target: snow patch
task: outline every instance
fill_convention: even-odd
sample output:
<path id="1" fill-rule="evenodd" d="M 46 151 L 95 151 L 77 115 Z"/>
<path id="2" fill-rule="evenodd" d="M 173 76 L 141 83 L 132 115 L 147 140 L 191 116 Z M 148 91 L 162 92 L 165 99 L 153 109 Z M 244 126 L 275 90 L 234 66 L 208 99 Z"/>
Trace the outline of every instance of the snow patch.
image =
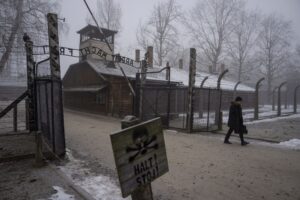
<path id="1" fill-rule="evenodd" d="M 120 189 L 113 183 L 109 177 L 103 176 L 90 176 L 92 177 L 87 177 L 81 181 L 79 183 L 77 180 L 77 184 L 81 187 L 83 188 L 89 193 L 96 199 L 111 200 L 123 199 L 121 196 Z"/>
<path id="2" fill-rule="evenodd" d="M 177 134 L 178 132 L 179 131 L 167 129 L 163 132 L 170 134 Z"/>
<path id="3" fill-rule="evenodd" d="M 277 145 L 284 147 L 296 150 L 300 150 L 300 139 L 292 139 L 287 141 L 281 142 Z"/>
<path id="4" fill-rule="evenodd" d="M 84 165 L 84 161 L 74 158 L 70 151 L 71 150 L 67 150 L 67 154 L 69 161 L 65 166 L 61 166 L 60 168 L 67 176 L 73 180 L 74 184 L 82 188 L 92 196 L 96 199 L 107 200 L 123 200 L 120 189 L 116 184 L 110 177 L 102 175 L 97 175 L 90 171 L 90 169 L 86 168 Z M 128 200 L 131 198 L 125 198 Z"/>
<path id="5" fill-rule="evenodd" d="M 53 188 L 58 192 L 54 194 L 47 200 L 72 200 L 76 199 L 74 197 L 74 195 L 70 195 L 66 193 L 64 189 L 58 186 L 53 186 Z"/>
<path id="6" fill-rule="evenodd" d="M 280 117 L 276 117 L 269 119 L 258 120 L 249 122 L 245 122 L 244 124 L 253 124 L 265 122 L 272 122 L 277 121 L 282 119 L 286 119 L 299 118 L 300 116 L 300 114 L 292 114 L 294 115 Z"/>

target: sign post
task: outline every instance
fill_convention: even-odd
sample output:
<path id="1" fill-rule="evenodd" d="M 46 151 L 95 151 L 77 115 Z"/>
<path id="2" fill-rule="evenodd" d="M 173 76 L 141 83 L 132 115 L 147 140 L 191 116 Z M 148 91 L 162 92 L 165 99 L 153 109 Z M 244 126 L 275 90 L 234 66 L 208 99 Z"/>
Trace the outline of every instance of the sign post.
<path id="1" fill-rule="evenodd" d="M 162 127 L 160 118 L 156 118 L 145 122 L 122 130 L 111 135 L 111 140 L 115 161 L 120 183 L 122 195 L 124 198 L 132 194 L 132 200 L 152 200 L 151 182 L 164 174 L 168 171 L 168 163 L 167 159 Z"/>

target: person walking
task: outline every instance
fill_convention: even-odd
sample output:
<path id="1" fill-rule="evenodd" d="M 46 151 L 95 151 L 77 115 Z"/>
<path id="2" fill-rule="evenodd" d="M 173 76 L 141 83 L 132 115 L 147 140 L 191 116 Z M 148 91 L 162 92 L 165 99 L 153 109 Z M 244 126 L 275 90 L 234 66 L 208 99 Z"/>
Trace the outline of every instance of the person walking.
<path id="1" fill-rule="evenodd" d="M 229 139 L 233 131 L 236 133 L 238 133 L 241 141 L 241 145 L 243 146 L 249 144 L 248 142 L 244 141 L 244 133 L 247 133 L 247 130 L 243 123 L 242 108 L 241 106 L 242 102 L 242 98 L 238 96 L 233 103 L 232 101 L 229 112 L 229 114 L 228 125 L 229 129 L 225 137 L 224 142 L 226 144 L 231 144 L 231 141 L 230 143 Z"/>

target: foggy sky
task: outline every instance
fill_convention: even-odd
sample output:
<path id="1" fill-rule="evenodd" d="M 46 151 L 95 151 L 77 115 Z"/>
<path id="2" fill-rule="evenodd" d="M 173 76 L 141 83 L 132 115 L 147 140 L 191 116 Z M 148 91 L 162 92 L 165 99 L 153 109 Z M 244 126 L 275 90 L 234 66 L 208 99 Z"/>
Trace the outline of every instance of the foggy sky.
<path id="1" fill-rule="evenodd" d="M 136 35 L 136 29 L 139 23 L 148 19 L 155 4 L 162 0 L 115 0 L 120 3 L 122 9 L 121 30 L 118 34 L 117 41 L 119 45 L 117 48 L 119 53 L 129 57 L 134 57 L 134 49 L 137 48 Z M 86 25 L 86 19 L 88 12 L 83 0 L 62 0 L 60 5 L 62 5 L 60 18 L 66 18 L 69 28 L 69 33 L 60 36 L 60 45 L 73 48 L 79 48 L 79 36 L 76 32 Z M 273 12 L 277 12 L 288 20 L 292 20 L 292 27 L 295 32 L 295 41 L 300 44 L 300 0 L 247 0 L 247 6 L 252 9 L 257 9 L 266 14 Z M 69 65 L 78 62 L 78 58 L 72 58 L 64 56 L 61 56 L 61 67 L 62 77 L 63 77 Z M 177 0 L 183 10 L 186 11 L 192 8 L 198 0 Z M 95 14 L 96 0 L 87 0 L 88 3 Z M 186 47 L 192 47 L 188 44 L 183 44 Z"/>

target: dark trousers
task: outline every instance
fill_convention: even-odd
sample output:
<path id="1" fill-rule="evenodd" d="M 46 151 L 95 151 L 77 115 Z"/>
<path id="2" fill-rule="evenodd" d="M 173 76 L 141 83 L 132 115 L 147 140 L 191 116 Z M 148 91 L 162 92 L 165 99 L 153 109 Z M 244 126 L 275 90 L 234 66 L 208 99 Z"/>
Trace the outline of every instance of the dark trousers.
<path id="1" fill-rule="evenodd" d="M 225 140 L 223 141 L 229 141 L 229 139 L 234 129 L 233 128 L 229 128 L 229 129 L 225 137 Z M 239 133 L 239 136 L 242 144 L 244 141 L 243 133 Z"/>

